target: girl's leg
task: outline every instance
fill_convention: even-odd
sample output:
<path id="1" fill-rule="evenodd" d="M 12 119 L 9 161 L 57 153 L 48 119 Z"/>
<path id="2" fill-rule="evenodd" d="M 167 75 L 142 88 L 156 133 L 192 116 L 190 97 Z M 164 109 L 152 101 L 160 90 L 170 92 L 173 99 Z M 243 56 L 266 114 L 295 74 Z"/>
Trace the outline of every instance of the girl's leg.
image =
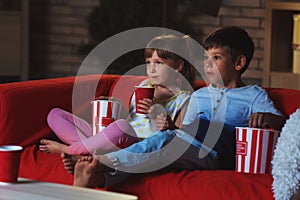
<path id="1" fill-rule="evenodd" d="M 92 136 L 92 129 L 90 124 L 84 120 L 68 112 L 58 108 L 53 108 L 48 115 L 47 120 L 49 126 L 58 137 L 59 139 L 65 143 L 70 145 L 74 143 L 78 142 Z"/>
<path id="2" fill-rule="evenodd" d="M 62 152 L 70 154 L 90 154 L 97 150 L 101 152 L 108 152 L 118 148 L 123 148 L 128 146 L 136 142 L 137 140 L 135 132 L 131 125 L 125 120 L 121 119 L 111 124 L 107 127 L 101 132 L 92 137 L 92 130 L 91 125 L 84 120 L 70 113 L 58 108 L 53 108 L 50 112 L 47 119 L 50 127 L 53 130 L 60 140 L 69 145 L 71 145 L 67 147 L 67 152 L 61 151 Z M 48 151 L 51 147 L 58 146 L 55 141 L 44 140 L 44 143 L 48 143 Z"/>
<path id="3" fill-rule="evenodd" d="M 104 154 L 102 153 L 110 152 L 119 148 L 125 148 L 138 141 L 138 139 L 134 130 L 130 124 L 124 119 L 120 119 L 112 123 L 108 126 L 102 131 L 93 136 L 86 139 L 73 144 L 68 147 L 68 153 L 73 154 L 78 154 L 79 151 L 85 154 L 92 154 L 97 149 L 97 153 Z"/>
<path id="4" fill-rule="evenodd" d="M 96 153 L 101 155 L 106 152 L 110 152 L 116 149 L 121 148 L 125 148 L 138 141 L 138 139 L 134 130 L 130 124 L 124 119 L 120 119 L 112 123 L 101 132 L 87 139 L 73 144 L 68 147 L 68 154 L 62 154 L 62 159 L 65 168 L 69 173 L 74 174 L 74 167 L 78 158 L 79 157 L 73 154 L 91 154 L 97 151 Z"/>

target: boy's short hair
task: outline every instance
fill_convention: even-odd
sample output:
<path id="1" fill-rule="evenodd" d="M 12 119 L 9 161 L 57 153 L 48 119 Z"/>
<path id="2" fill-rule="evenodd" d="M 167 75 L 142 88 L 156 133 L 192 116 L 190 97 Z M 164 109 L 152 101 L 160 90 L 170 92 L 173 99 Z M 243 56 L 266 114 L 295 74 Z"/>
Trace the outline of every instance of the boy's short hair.
<path id="1" fill-rule="evenodd" d="M 208 35 L 204 40 L 203 45 L 206 51 L 207 50 L 213 48 L 224 47 L 228 47 L 230 51 L 232 60 L 234 60 L 240 55 L 244 55 L 246 58 L 246 62 L 245 66 L 241 71 L 243 74 L 248 67 L 248 66 L 253 56 L 254 50 L 254 44 L 252 39 L 245 30 L 235 26 L 231 26 L 229 27 L 223 27 L 215 30 Z"/>

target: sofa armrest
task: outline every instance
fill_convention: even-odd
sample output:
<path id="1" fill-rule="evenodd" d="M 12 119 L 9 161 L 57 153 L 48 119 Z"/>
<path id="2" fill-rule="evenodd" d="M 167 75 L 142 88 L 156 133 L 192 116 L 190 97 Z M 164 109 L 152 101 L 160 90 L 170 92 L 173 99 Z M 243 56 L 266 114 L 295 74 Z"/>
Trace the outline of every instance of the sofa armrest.
<path id="1" fill-rule="evenodd" d="M 51 136 L 51 132 L 46 121 L 46 116 L 51 109 L 55 107 L 59 107 L 78 114 L 88 118 L 90 115 L 90 102 L 95 96 L 108 95 L 111 86 L 119 76 L 115 75 L 86 75 L 81 77 L 76 77 L 58 78 L 39 80 L 1 84 L 0 85 L 0 144 L 17 144 L 25 147 L 37 143 L 42 138 Z M 76 79 L 76 87 L 80 92 L 76 92 L 77 103 L 83 103 L 76 110 L 72 110 L 72 104 L 73 86 Z M 96 85 L 96 88 L 93 92 L 92 88 Z"/>

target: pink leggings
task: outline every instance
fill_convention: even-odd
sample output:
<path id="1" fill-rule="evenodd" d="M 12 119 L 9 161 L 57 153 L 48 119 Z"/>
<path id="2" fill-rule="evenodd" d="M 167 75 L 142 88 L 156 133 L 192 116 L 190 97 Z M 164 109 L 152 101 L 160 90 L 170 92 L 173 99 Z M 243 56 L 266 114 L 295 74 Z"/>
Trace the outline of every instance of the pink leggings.
<path id="1" fill-rule="evenodd" d="M 124 148 L 138 141 L 138 139 L 134 130 L 130 124 L 126 120 L 122 119 L 116 121 L 107 126 L 103 131 L 98 133 L 94 137 L 92 134 L 92 126 L 86 121 L 68 112 L 58 108 L 53 108 L 48 115 L 47 120 L 49 126 L 54 132 L 58 137 L 59 139 L 68 145 L 68 154 L 92 154 L 96 150 L 100 153 L 104 153 L 109 152 L 115 150 L 119 148 Z"/>

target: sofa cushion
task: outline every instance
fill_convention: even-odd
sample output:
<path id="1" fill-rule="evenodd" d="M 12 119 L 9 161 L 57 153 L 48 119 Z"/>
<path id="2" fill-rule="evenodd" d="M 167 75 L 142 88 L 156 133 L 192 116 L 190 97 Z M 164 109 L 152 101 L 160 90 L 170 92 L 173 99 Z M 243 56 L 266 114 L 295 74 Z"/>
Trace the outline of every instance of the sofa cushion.
<path id="1" fill-rule="evenodd" d="M 120 76 L 120 78 L 119 79 L 115 81 L 110 90 L 109 95 L 113 97 L 117 98 L 123 102 L 125 109 L 128 109 L 129 107 L 131 98 L 135 90 L 135 86 L 139 85 L 139 84 L 148 77 L 145 76 Z"/>
<path id="2" fill-rule="evenodd" d="M 101 76 L 101 80 L 98 84 L 99 79 L 99 75 L 90 75 L 76 78 L 74 77 L 48 79 L 4 84 L 0 84 L 0 125 L 1 129 L 0 134 L 0 144 L 16 144 L 21 145 L 24 147 L 37 143 L 42 138 L 53 136 L 47 124 L 46 119 L 48 112 L 55 107 L 59 107 L 77 114 L 86 118 L 90 117 L 90 102 L 95 95 L 108 95 L 110 87 L 119 76 L 113 75 Z M 74 83 L 75 79 L 77 81 L 77 86 L 81 91 L 76 99 L 78 100 L 76 110 L 72 110 L 72 96 Z M 97 86 L 96 92 L 91 89 L 93 84 Z"/>
<path id="3" fill-rule="evenodd" d="M 52 182 L 70 185 L 74 184 L 73 183 L 73 175 L 69 174 L 64 168 L 62 160 L 59 154 L 49 154 L 38 151 L 38 145 L 33 145 L 25 148 L 22 153 L 19 172 L 19 177 L 27 178 L 37 180 L 48 182 Z"/>
<path id="4" fill-rule="evenodd" d="M 213 200 L 226 199 L 240 199 L 255 200 L 260 199 L 269 200 L 273 200 L 273 194 L 270 186 L 271 186 L 273 180 L 270 174 L 265 175 L 253 174 L 238 173 L 234 171 L 224 170 L 198 170 L 194 171 L 182 170 L 178 171 L 176 170 L 166 169 L 161 171 L 144 174 L 135 174 L 123 183 L 107 188 L 112 191 L 127 193 L 136 195 L 143 200 L 167 200 L 165 199 L 179 200 L 186 199 L 184 200 L 205 199 Z"/>
<path id="5" fill-rule="evenodd" d="M 283 88 L 266 88 L 266 92 L 267 91 L 269 96 L 274 102 L 274 103 L 278 110 L 280 110 L 284 115 L 288 116 L 295 112 L 298 107 L 299 109 L 299 103 L 298 99 L 300 98 L 300 90 L 287 89 Z"/>

